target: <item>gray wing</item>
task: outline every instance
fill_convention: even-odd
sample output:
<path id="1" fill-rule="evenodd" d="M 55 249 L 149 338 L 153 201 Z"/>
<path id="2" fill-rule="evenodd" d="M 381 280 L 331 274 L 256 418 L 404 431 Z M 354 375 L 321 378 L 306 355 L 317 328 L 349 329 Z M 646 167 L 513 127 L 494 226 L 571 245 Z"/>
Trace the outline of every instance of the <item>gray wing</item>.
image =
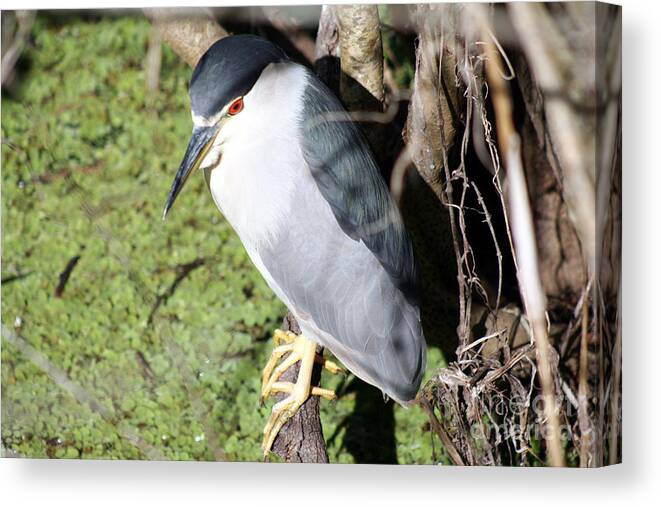
<path id="1" fill-rule="evenodd" d="M 357 376 L 381 389 L 397 401 L 405 402 L 414 398 L 421 381 L 425 366 L 425 344 L 420 324 L 418 307 L 411 304 L 372 252 L 360 241 L 351 238 L 340 228 L 327 206 L 321 211 L 307 192 L 316 190 L 310 182 L 310 189 L 301 188 L 291 226 L 277 240 L 260 246 L 258 255 L 265 269 L 267 281 L 296 317 L 304 333 L 328 348 Z"/>
<path id="2" fill-rule="evenodd" d="M 303 96 L 303 116 L 300 127 L 300 135 L 304 157 L 315 181 L 325 200 L 329 203 L 340 226 L 352 238 L 362 240 L 373 253 L 412 304 L 417 304 L 417 292 L 415 276 L 415 264 L 411 246 L 399 212 L 382 177 L 366 140 L 336 97 L 317 77 L 309 73 L 309 82 Z"/>
<path id="3" fill-rule="evenodd" d="M 315 77 L 306 91 L 306 114 L 300 130 L 304 158 L 312 176 L 299 182 L 290 228 L 276 241 L 260 247 L 259 255 L 270 278 L 269 283 L 296 316 L 304 331 L 328 347 L 355 374 L 378 387 L 401 403 L 415 397 L 425 366 L 426 349 L 420 324 L 415 282 L 415 270 L 411 246 L 400 216 L 363 137 L 340 105 Z"/>

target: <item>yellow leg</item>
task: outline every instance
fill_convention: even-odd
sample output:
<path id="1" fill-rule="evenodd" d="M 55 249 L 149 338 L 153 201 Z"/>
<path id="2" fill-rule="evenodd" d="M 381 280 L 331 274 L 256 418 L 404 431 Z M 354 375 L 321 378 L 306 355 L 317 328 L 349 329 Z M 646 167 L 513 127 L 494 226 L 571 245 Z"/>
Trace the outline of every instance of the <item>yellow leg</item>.
<path id="1" fill-rule="evenodd" d="M 311 378 L 316 352 L 316 344 L 300 336 L 304 341 L 301 342 L 300 360 L 301 362 L 298 377 L 296 383 L 291 387 L 290 394 L 284 399 L 273 406 L 271 415 L 264 430 L 264 435 L 262 445 L 262 449 L 265 457 L 267 456 L 278 433 L 286 421 L 292 417 L 309 396 L 311 392 Z M 294 351 L 290 356 L 294 356 Z"/>
<path id="2" fill-rule="evenodd" d="M 322 364 L 325 369 L 334 374 L 345 371 L 338 365 L 316 353 L 316 344 L 303 336 L 278 330 L 274 334 L 275 346 L 270 358 L 262 373 L 262 389 L 260 395 L 260 402 L 270 395 L 279 392 L 289 393 L 287 397 L 273 406 L 270 418 L 264 430 L 264 436 L 262 447 L 265 458 L 283 424 L 293 416 L 310 395 L 318 395 L 330 400 L 336 399 L 336 394 L 331 390 L 310 386 L 313 367 L 315 362 Z M 278 381 L 281 375 L 298 361 L 301 361 L 298 377 L 295 383 Z M 276 363 L 286 354 L 280 365 Z"/>
<path id="3" fill-rule="evenodd" d="M 301 359 L 306 345 L 309 341 L 302 335 L 296 335 L 290 332 L 285 332 L 278 329 L 274 334 L 274 341 L 276 346 L 273 350 L 270 358 L 262 373 L 262 387 L 260 395 L 260 404 L 273 392 L 273 384 L 278 381 L 281 375 L 288 369 Z M 344 373 L 344 370 L 335 363 L 322 357 L 321 355 L 315 353 L 314 361 L 322 364 L 324 368 L 333 374 Z M 286 353 L 289 353 L 281 363 L 276 366 L 278 360 Z M 287 343 L 282 346 L 281 343 Z"/>

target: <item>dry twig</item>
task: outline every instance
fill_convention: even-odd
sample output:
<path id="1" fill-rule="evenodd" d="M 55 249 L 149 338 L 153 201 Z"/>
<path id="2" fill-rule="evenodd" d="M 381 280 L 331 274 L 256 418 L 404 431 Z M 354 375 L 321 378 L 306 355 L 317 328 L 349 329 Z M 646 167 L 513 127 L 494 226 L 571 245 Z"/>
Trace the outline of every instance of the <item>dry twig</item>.
<path id="1" fill-rule="evenodd" d="M 557 411 L 554 375 L 551 365 L 550 351 L 551 346 L 547 335 L 544 292 L 540 280 L 533 223 L 525 178 L 520 156 L 520 142 L 513 123 L 511 98 L 504 79 L 504 70 L 496 47 L 488 30 L 484 28 L 483 33 L 488 54 L 485 69 L 491 92 L 498 129 L 498 139 L 501 152 L 504 156 L 507 172 L 509 204 L 508 211 L 513 235 L 517 265 L 517 274 L 526 312 L 532 325 L 543 397 L 547 431 L 546 438 L 550 461 L 553 466 L 564 466 L 564 455 L 561 444 L 559 419 Z"/>

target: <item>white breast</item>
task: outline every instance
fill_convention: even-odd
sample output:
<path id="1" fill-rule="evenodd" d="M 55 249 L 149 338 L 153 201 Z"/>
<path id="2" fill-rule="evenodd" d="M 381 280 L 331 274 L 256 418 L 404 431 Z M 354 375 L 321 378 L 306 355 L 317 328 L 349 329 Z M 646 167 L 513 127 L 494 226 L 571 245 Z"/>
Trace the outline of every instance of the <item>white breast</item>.
<path id="1" fill-rule="evenodd" d="M 238 234 L 249 252 L 258 242 L 273 240 L 291 218 L 290 211 L 295 204 L 295 192 L 301 178 L 310 177 L 306 174 L 305 163 L 296 138 L 298 118 L 302 107 L 301 98 L 307 79 L 305 69 L 295 64 L 281 63 L 268 65 L 253 88 L 244 98 L 244 109 L 225 124 L 202 165 L 218 164 L 207 169 L 210 189 L 215 203 Z"/>

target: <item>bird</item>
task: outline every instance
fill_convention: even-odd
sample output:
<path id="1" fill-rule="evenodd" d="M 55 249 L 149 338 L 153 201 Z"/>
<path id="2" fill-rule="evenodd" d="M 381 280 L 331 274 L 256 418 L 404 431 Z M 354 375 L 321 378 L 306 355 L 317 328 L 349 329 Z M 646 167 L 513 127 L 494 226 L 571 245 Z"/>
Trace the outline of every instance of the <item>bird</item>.
<path id="1" fill-rule="evenodd" d="M 261 448 L 266 458 L 281 427 L 312 394 L 335 400 L 334 391 L 310 385 L 313 366 L 319 360 L 332 374 L 342 370 L 337 364 L 318 355 L 324 346 L 352 373 L 404 407 L 414 404 L 426 366 L 426 345 L 421 323 L 415 261 L 411 242 L 399 210 L 384 180 L 366 138 L 334 93 L 308 68 L 290 59 L 280 47 L 257 35 L 230 35 L 215 41 L 198 61 L 188 85 L 193 125 L 192 135 L 169 192 L 163 214 L 164 220 L 192 172 L 202 170 L 214 203 L 237 234 L 251 260 L 276 296 L 283 302 L 299 324 L 301 335 L 275 330 L 273 351 L 262 373 L 261 401 L 280 391 L 288 396 L 274 404 L 264 430 Z M 296 362 L 301 362 L 296 382 L 281 382 L 280 375 Z"/>

